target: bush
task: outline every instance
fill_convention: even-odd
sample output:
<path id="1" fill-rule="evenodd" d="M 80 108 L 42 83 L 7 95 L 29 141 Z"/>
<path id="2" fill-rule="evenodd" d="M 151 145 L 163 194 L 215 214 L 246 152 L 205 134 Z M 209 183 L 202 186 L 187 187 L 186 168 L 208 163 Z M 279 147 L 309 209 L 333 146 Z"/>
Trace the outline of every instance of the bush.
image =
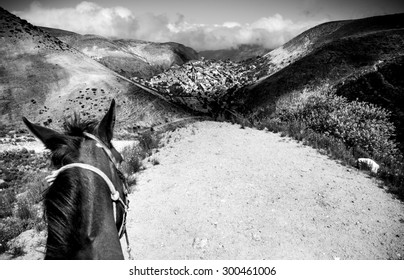
<path id="1" fill-rule="evenodd" d="M 10 218 L 3 219 L 0 223 L 0 253 L 3 253 L 8 250 L 7 242 L 14 238 L 24 231 L 26 228 L 26 223 L 22 222 L 21 220 L 17 218 L 12 217 L 14 218 L 8 217 Z"/>
<path id="2" fill-rule="evenodd" d="M 139 145 L 141 150 L 145 152 L 146 155 L 154 149 L 157 149 L 160 141 L 160 137 L 159 137 L 155 134 L 152 133 L 152 131 L 146 131 L 146 132 L 140 135 L 139 138 Z"/>
<path id="3" fill-rule="evenodd" d="M 130 145 L 132 146 L 125 147 L 122 152 L 122 154 L 125 159 L 125 160 L 122 164 L 122 168 L 124 173 L 127 174 L 132 174 L 138 172 L 141 168 L 142 167 L 141 158 L 140 152 L 136 145 Z"/>
<path id="4" fill-rule="evenodd" d="M 31 204 L 26 200 L 25 199 L 17 201 L 16 210 L 16 217 L 22 220 L 29 220 L 35 218 L 35 212 L 32 208 L 32 204 Z"/>
<path id="5" fill-rule="evenodd" d="M 125 160 L 122 165 L 123 170 L 125 174 L 129 175 L 138 172 L 142 167 L 142 160 L 151 155 L 153 149 L 157 149 L 159 147 L 159 143 L 161 139 L 160 135 L 154 134 L 150 131 L 147 131 L 139 136 L 139 145 L 133 145 L 123 148 L 122 155 L 124 156 Z"/>
<path id="6" fill-rule="evenodd" d="M 345 98 L 331 93 L 325 94 L 314 94 L 294 106 L 283 106 L 277 111 L 277 115 L 281 121 L 289 123 L 299 123 L 316 132 L 342 140 L 345 145 L 350 149 L 355 147 L 359 147 L 374 158 L 394 157 L 399 152 L 396 144 L 394 140 L 395 134 L 395 128 L 393 124 L 389 119 L 390 113 L 386 110 L 370 103 L 356 101 L 350 102 Z"/>
<path id="7" fill-rule="evenodd" d="M 1 192 L 0 199 L 0 219 L 3 218 L 13 215 L 12 214 L 13 205 L 16 199 L 16 195 L 14 189 L 10 189 L 4 190 Z"/>
<path id="8" fill-rule="evenodd" d="M 42 210 L 42 206 L 38 203 L 42 201 L 43 191 L 48 187 L 45 183 L 45 176 L 48 174 L 38 169 L 47 167 L 47 155 L 38 155 L 32 152 L 25 150 L 19 151 L 9 151 L 0 153 L 0 160 L 2 164 L 0 168 L 8 181 L 9 187 L 0 193 L 0 254 L 8 250 L 7 246 L 7 242 L 16 237 L 22 232 L 29 229 L 34 228 L 42 231 L 45 227 L 45 222 L 40 214 Z M 11 253 L 19 255 L 22 251 L 14 251 Z"/>
<path id="9" fill-rule="evenodd" d="M 48 172 L 42 172 L 34 173 L 30 172 L 25 175 L 22 179 L 22 185 L 21 190 L 26 193 L 25 194 L 25 200 L 30 204 L 36 204 L 43 200 L 43 196 L 48 186 L 45 178 L 48 174 Z"/>

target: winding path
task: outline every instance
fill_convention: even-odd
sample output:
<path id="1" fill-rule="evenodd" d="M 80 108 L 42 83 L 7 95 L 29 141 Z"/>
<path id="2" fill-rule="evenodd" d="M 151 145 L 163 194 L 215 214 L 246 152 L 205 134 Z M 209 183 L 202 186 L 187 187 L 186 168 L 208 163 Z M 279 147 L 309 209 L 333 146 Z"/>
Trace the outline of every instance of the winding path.
<path id="1" fill-rule="evenodd" d="M 311 148 L 274 133 L 255 130 L 225 123 L 199 122 L 166 134 L 163 147 L 148 160 L 146 169 L 138 175 L 137 183 L 130 196 L 131 206 L 128 218 L 128 230 L 135 259 L 404 259 L 404 205 L 379 187 L 380 182 L 364 173 L 342 165 Z"/>

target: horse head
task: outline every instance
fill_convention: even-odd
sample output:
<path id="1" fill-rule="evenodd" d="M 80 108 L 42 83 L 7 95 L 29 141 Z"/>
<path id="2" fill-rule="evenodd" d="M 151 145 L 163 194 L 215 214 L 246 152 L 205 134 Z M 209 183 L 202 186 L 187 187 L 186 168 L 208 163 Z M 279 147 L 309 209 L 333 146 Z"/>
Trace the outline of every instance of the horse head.
<path id="1" fill-rule="evenodd" d="M 51 163 L 57 169 L 48 179 L 50 185 L 44 196 L 45 215 L 48 223 L 47 249 L 45 259 L 123 259 L 122 249 L 119 240 L 125 230 L 125 220 L 128 201 L 127 200 L 126 183 L 118 168 L 123 159 L 111 143 L 115 122 L 115 102 L 113 99 L 109 109 L 100 122 L 92 121 L 81 121 L 79 115 L 74 115 L 70 121 L 66 121 L 64 125 L 64 132 L 61 133 L 49 128 L 34 124 L 25 118 L 22 119 L 28 128 L 51 152 Z"/>

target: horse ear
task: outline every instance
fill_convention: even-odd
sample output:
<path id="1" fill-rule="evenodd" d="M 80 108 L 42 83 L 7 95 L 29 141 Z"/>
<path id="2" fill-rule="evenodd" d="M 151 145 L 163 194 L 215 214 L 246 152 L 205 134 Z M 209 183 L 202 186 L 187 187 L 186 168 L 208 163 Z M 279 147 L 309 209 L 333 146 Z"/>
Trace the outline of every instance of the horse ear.
<path id="1" fill-rule="evenodd" d="M 63 135 L 51 129 L 34 124 L 24 117 L 22 119 L 25 124 L 27 127 L 31 132 L 33 134 L 45 145 L 45 147 L 53 151 L 53 150 L 57 149 L 58 146 L 65 143 Z"/>
<path id="2" fill-rule="evenodd" d="M 113 136 L 113 132 L 115 124 L 115 101 L 116 100 L 112 99 L 109 110 L 106 114 L 102 119 L 97 127 L 97 131 L 98 135 L 105 143 L 109 143 L 112 140 Z"/>

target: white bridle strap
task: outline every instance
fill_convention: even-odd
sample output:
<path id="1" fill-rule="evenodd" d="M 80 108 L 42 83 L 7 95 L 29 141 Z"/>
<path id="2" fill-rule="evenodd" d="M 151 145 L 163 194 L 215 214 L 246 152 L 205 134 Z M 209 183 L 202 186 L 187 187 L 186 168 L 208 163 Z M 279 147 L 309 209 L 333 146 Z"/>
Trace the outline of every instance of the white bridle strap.
<path id="1" fill-rule="evenodd" d="M 120 197 L 119 193 L 115 188 L 113 184 L 106 174 L 99 169 L 93 166 L 87 164 L 81 163 L 71 163 L 73 164 L 68 164 L 64 166 L 57 170 L 53 171 L 51 175 L 47 176 L 46 179 L 49 185 L 52 185 L 57 176 L 62 172 L 68 169 L 76 167 L 81 168 L 92 171 L 93 172 L 99 175 L 107 184 L 110 190 L 111 194 L 111 198 L 114 202 L 120 199 Z"/>
<path id="2" fill-rule="evenodd" d="M 115 165 L 118 170 L 119 166 L 119 163 L 116 162 L 116 160 L 112 154 L 111 150 L 98 138 L 94 135 L 86 132 L 82 133 L 87 137 L 95 141 L 96 141 L 97 144 L 96 145 L 104 150 L 107 154 L 110 159 Z"/>

